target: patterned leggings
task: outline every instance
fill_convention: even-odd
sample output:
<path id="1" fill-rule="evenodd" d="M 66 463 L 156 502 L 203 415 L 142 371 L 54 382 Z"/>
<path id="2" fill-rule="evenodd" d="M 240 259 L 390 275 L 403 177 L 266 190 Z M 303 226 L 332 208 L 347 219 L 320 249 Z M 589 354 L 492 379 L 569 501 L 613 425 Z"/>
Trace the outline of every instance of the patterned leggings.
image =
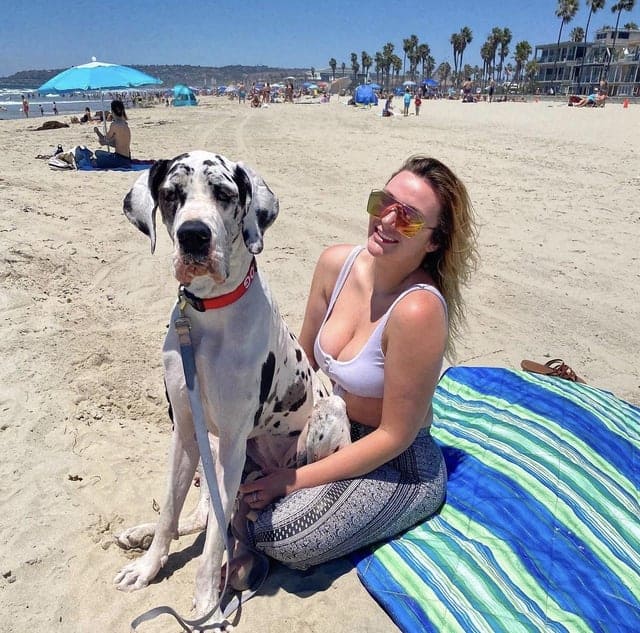
<path id="1" fill-rule="evenodd" d="M 441 451 L 427 429 L 423 429 L 409 448 L 396 458 L 361 478 L 339 481 L 316 487 L 297 491 L 266 508 L 260 513 L 256 522 L 249 522 L 249 538 L 253 547 L 291 568 L 304 569 L 348 554 L 360 548 L 397 534 L 434 514 L 444 502 L 446 487 L 446 469 Z M 352 441 L 374 430 L 352 422 Z"/>

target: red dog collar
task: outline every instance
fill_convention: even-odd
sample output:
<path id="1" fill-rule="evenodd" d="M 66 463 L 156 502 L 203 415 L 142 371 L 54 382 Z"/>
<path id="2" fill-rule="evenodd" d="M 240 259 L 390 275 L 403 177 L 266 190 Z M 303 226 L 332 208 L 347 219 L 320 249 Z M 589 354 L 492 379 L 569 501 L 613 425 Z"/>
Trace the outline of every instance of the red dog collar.
<path id="1" fill-rule="evenodd" d="M 181 286 L 179 292 L 179 299 L 183 298 L 188 303 L 195 309 L 200 312 L 208 310 L 221 308 L 230 305 L 242 297 L 247 291 L 251 285 L 256 273 L 256 265 L 255 258 L 253 258 L 248 271 L 242 282 L 231 292 L 216 297 L 206 298 L 197 297 Z"/>

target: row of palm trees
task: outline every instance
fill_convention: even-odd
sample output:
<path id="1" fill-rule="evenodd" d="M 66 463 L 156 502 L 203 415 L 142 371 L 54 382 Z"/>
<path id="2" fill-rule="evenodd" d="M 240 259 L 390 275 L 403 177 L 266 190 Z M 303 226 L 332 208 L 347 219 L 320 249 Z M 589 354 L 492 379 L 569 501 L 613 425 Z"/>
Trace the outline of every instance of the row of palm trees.
<path id="1" fill-rule="evenodd" d="M 494 27 L 481 47 L 480 54 L 483 64 L 482 69 L 463 64 L 463 58 L 466 47 L 473 39 L 473 33 L 467 25 L 449 37 L 453 52 L 453 73 L 449 62 L 442 62 L 437 68 L 428 43 L 419 43 L 418 35 L 413 34 L 403 40 L 403 59 L 396 54 L 394 43 L 388 42 L 373 57 L 363 50 L 360 55 L 352 51 L 350 68 L 356 82 L 359 74 L 367 76 L 374 65 L 377 81 L 389 88 L 393 77 L 398 82 L 401 70 L 404 77 L 416 81 L 420 64 L 422 78 L 430 78 L 435 73 L 445 86 L 450 77 L 454 85 L 459 85 L 465 77 L 472 76 L 478 81 L 485 83 L 491 80 L 503 81 L 505 77 L 519 83 L 527 79 L 532 81 L 538 70 L 537 63 L 529 59 L 533 49 L 526 39 L 516 43 L 513 56 L 515 67 L 504 63 L 510 52 L 509 46 L 512 40 L 512 33 L 508 27 Z M 564 26 L 573 20 L 579 8 L 579 0 L 558 0 L 555 14 L 561 20 L 557 43 L 559 47 Z M 572 41 L 586 41 L 592 15 L 605 7 L 606 0 L 585 0 L 590 11 L 585 28 L 575 27 L 571 33 Z M 621 12 L 633 10 L 636 0 L 619 0 L 610 9 L 617 14 L 613 47 L 615 47 Z M 338 65 L 335 58 L 330 58 L 329 63 L 334 79 Z M 557 81 L 557 55 L 554 63 L 553 76 Z M 343 61 L 341 65 L 342 75 L 345 75 L 346 65 Z M 611 60 L 609 55 L 605 76 L 608 71 Z M 627 27 L 637 26 L 631 22 Z"/>

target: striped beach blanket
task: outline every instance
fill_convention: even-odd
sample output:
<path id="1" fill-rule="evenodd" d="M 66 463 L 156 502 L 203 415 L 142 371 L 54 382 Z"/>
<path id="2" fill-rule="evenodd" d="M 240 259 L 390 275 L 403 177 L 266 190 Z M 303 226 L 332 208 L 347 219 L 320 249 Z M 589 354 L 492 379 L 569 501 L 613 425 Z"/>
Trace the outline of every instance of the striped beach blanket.
<path id="1" fill-rule="evenodd" d="M 447 500 L 438 515 L 390 541 L 360 554 L 356 561 L 359 578 L 403 632 L 412 633 L 424 631 L 451 632 L 636 632 L 640 630 L 640 513 L 638 484 L 640 477 L 640 410 L 607 392 L 592 387 L 555 378 L 498 368 L 456 367 L 445 372 L 435 394 L 433 435 L 442 447 L 449 472 Z"/>

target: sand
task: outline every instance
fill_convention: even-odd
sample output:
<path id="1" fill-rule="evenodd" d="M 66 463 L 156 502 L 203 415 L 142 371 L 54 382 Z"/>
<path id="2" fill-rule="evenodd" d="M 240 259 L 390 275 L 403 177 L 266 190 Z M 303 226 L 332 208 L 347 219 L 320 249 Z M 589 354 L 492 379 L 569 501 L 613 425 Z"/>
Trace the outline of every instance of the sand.
<path id="1" fill-rule="evenodd" d="M 567 108 L 562 102 L 474 104 L 424 101 L 420 116 L 381 118 L 379 109 L 352 108 L 336 100 L 329 104 L 277 104 L 258 110 L 213 96 L 196 108 L 149 108 L 129 111 L 136 158 L 167 158 L 190 149 L 210 149 L 254 166 L 280 197 L 280 217 L 266 235 L 266 246 L 258 260 L 293 332 L 299 329 L 314 263 L 324 246 L 338 242 L 364 243 L 366 197 L 410 154 L 424 151 L 448 163 L 467 183 L 479 220 L 481 265 L 468 290 L 468 328 L 458 345 L 458 363 L 517 368 L 521 359 L 564 358 L 587 382 L 640 405 L 640 318 L 640 210 L 640 107 L 611 104 L 600 110 Z M 176 543 L 161 582 L 129 595 L 113 589 L 112 578 L 129 557 L 111 542 L 114 531 L 154 518 L 154 500 L 162 504 L 170 433 L 162 384 L 160 347 L 177 286 L 171 275 L 169 239 L 161 227 L 156 255 L 150 255 L 148 240 L 122 216 L 122 199 L 139 174 L 128 172 L 55 172 L 35 156 L 82 143 L 96 148 L 90 125 L 36 132 L 40 119 L 0 121 L 0 212 L 2 348 L 0 358 L 0 501 L 0 609 L 3 631 L 127 631 L 131 619 L 151 607 L 167 603 L 188 616 L 201 538 L 187 537 Z M 304 574 L 276 566 L 261 594 L 248 604 L 236 622 L 238 631 L 393 631 L 395 626 L 363 588 L 349 562 L 338 561 Z M 163 617 L 140 631 L 177 631 L 179 627 Z"/>

